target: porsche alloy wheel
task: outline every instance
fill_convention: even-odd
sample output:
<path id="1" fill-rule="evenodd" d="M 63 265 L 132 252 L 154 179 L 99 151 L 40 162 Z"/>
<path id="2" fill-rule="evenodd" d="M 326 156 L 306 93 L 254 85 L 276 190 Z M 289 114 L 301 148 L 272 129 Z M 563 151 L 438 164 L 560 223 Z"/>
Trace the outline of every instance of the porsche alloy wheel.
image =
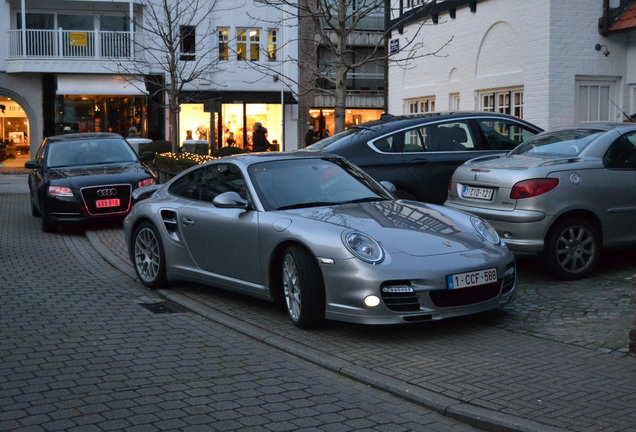
<path id="1" fill-rule="evenodd" d="M 290 246 L 285 250 L 282 267 L 284 296 L 289 316 L 293 324 L 300 328 L 309 328 L 320 324 L 324 318 L 324 287 L 321 274 L 315 258 L 301 246 Z"/>
<path id="2" fill-rule="evenodd" d="M 154 289 L 163 287 L 166 283 L 165 256 L 162 243 L 158 232 L 154 225 L 148 222 L 143 222 L 137 229 L 133 238 L 134 267 L 138 277 L 144 285 Z"/>
<path id="3" fill-rule="evenodd" d="M 546 240 L 546 259 L 549 269 L 558 277 L 565 280 L 574 280 L 586 277 L 593 271 L 599 259 L 601 246 L 599 236 L 594 226 L 585 219 L 576 218 L 560 222 L 552 229 Z"/>

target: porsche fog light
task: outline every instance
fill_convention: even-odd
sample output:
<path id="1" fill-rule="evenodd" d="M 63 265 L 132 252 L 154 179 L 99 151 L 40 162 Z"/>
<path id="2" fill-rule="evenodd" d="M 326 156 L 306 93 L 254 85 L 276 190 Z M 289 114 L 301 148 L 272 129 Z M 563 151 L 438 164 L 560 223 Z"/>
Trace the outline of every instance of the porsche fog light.
<path id="1" fill-rule="evenodd" d="M 367 296 L 364 300 L 365 305 L 369 307 L 374 307 L 379 305 L 380 304 L 380 300 L 377 296 L 371 295 L 372 296 Z"/>

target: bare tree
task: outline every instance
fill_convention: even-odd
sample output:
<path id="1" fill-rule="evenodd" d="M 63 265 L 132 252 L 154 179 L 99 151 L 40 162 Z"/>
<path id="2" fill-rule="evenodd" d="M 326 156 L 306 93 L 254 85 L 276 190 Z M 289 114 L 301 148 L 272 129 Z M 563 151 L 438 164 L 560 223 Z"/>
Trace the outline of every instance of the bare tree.
<path id="1" fill-rule="evenodd" d="M 217 9 L 218 0 L 141 0 L 136 4 L 142 8 L 139 12 L 123 11 L 134 25 L 135 35 L 133 44 L 136 54 L 133 62 L 116 59 L 117 72 L 121 74 L 143 76 L 150 81 L 153 87 L 167 98 L 166 105 L 170 113 L 172 151 L 177 154 L 179 139 L 179 113 L 184 89 L 211 79 L 211 73 L 216 67 L 216 63 L 211 61 L 216 57 L 211 53 L 217 49 L 213 44 L 208 43 L 212 32 L 210 15 Z"/>
<path id="2" fill-rule="evenodd" d="M 373 63 L 382 64 L 389 60 L 389 54 L 385 49 L 385 43 L 392 29 L 384 25 L 380 26 L 380 31 L 375 31 L 375 37 L 369 37 L 369 23 L 373 22 L 380 11 L 386 25 L 388 22 L 390 2 L 386 0 L 254 0 L 265 6 L 274 7 L 282 11 L 288 20 L 297 20 L 299 28 L 299 55 L 295 60 L 300 68 L 299 92 L 311 98 L 317 91 L 328 94 L 334 97 L 334 109 L 335 133 L 345 129 L 347 81 L 351 72 Z M 414 42 L 419 34 L 419 29 L 409 35 L 400 48 L 404 49 Z M 430 8 L 437 0 L 429 0 L 422 3 Z M 423 26 L 426 20 L 422 20 L 419 27 Z M 318 49 L 324 50 L 318 57 Z M 363 52 L 360 47 L 366 48 Z"/>

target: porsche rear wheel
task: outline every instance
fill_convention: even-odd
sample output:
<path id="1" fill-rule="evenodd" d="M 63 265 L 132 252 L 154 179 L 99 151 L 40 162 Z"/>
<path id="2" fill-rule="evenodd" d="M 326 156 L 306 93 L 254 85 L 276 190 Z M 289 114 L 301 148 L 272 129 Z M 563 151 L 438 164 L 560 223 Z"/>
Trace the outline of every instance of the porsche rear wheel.
<path id="1" fill-rule="evenodd" d="M 580 218 L 574 218 L 562 221 L 555 225 L 546 238 L 546 244 L 545 257 L 548 268 L 558 277 L 565 280 L 574 280 L 584 278 L 591 274 L 599 260 L 601 244 L 600 237 L 595 227 L 587 220 Z"/>
<path id="2" fill-rule="evenodd" d="M 300 246 L 289 246 L 284 253 L 282 266 L 283 286 L 286 305 L 290 319 L 294 325 L 300 328 L 309 328 L 317 326 L 324 320 L 325 304 L 324 284 L 321 273 L 316 260 L 308 251 Z"/>
<path id="3" fill-rule="evenodd" d="M 143 284 L 150 288 L 155 289 L 166 286 L 166 274 L 165 255 L 162 242 L 158 231 L 154 225 L 149 222 L 143 222 L 136 230 L 132 240 L 133 260 L 134 267 L 137 275 Z"/>

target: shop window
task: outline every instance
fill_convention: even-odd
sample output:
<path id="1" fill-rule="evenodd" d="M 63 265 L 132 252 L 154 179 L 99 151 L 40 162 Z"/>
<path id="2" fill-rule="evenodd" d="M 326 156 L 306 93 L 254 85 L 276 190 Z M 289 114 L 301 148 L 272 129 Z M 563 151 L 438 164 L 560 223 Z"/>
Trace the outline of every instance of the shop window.
<path id="1" fill-rule="evenodd" d="M 180 44 L 181 54 L 180 59 L 184 61 L 190 61 L 195 60 L 196 44 L 196 26 L 184 26 L 186 25 L 180 27 Z"/>
<path id="2" fill-rule="evenodd" d="M 219 61 L 229 61 L 229 44 L 228 46 L 229 38 L 229 28 L 217 28 L 218 44 L 218 53 L 219 51 L 218 57 Z"/>

